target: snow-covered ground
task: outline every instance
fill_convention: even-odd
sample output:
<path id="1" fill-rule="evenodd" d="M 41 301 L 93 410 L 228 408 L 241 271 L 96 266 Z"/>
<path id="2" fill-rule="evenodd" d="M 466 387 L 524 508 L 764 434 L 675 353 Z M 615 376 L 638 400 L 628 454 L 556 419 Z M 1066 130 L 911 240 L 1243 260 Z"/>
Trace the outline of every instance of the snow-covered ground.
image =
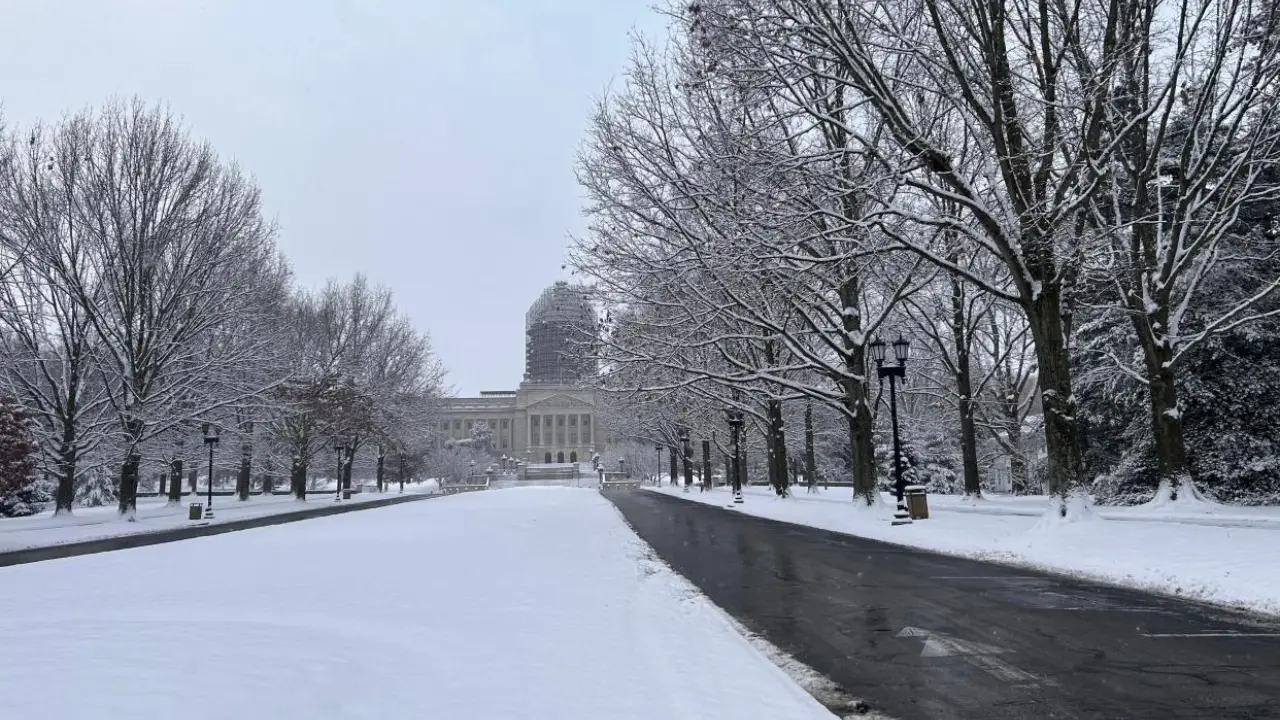
<path id="1" fill-rule="evenodd" d="M 793 720 L 833 717 L 732 628 L 728 618 L 651 555 L 607 501 L 596 491 L 564 488 L 524 488 L 462 495 L 174 543 L 0 569 L 0 715 L 28 720 L 204 718 L 335 718 L 475 720 L 494 718 L 765 718 Z"/>
<path id="2" fill-rule="evenodd" d="M 1280 549 L 1280 508 L 1245 508 L 1194 503 L 1162 507 L 1096 508 L 1097 519 L 1065 524 L 1045 522 L 1046 498 L 994 498 L 974 502 L 951 496 L 929 496 L 930 518 L 902 526 L 891 526 L 892 504 L 886 495 L 880 507 L 857 509 L 847 487 L 809 494 L 801 487 L 792 498 L 778 499 L 769 488 L 752 487 L 740 509 L 753 515 L 979 559 L 1028 566 L 1280 615 L 1280 566 L 1273 560 Z M 665 486 L 647 489 L 694 501 L 724 506 L 731 505 L 731 493 L 724 488 L 700 494 L 695 486 L 689 494 Z"/>
<path id="3" fill-rule="evenodd" d="M 179 504 L 171 505 L 162 497 L 139 498 L 135 521 L 131 522 L 121 519 L 114 506 L 77 508 L 69 515 L 54 517 L 50 510 L 31 517 L 0 519 L 0 552 L 163 530 L 193 524 L 188 518 L 188 504 L 195 502 L 204 503 L 205 496 L 194 498 L 186 495 Z M 267 496 L 252 496 L 245 502 L 229 496 L 214 496 L 215 519 L 206 522 L 219 523 L 333 504 L 332 495 L 309 495 L 304 503 L 286 495 Z M 348 502 L 361 503 L 398 495 L 398 486 L 387 493 L 358 493 Z M 415 484 L 406 484 L 404 493 L 432 493 L 438 491 L 438 485 L 434 480 Z"/>

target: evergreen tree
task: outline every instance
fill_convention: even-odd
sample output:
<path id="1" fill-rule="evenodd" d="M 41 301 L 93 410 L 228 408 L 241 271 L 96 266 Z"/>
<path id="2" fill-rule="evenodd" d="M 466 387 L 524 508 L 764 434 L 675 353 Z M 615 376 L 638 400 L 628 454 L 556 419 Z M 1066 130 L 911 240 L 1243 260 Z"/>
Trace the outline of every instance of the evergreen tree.
<path id="1" fill-rule="evenodd" d="M 83 506 L 94 507 L 115 504 L 118 499 L 114 480 L 102 470 L 101 466 L 93 468 L 88 474 L 86 481 L 79 489 L 76 497 Z"/>
<path id="2" fill-rule="evenodd" d="M 33 439 L 28 419 L 22 408 L 9 398 L 0 399 L 0 516 L 13 517 L 37 514 L 51 498 L 47 484 L 39 475 L 36 462 L 38 450 Z"/>

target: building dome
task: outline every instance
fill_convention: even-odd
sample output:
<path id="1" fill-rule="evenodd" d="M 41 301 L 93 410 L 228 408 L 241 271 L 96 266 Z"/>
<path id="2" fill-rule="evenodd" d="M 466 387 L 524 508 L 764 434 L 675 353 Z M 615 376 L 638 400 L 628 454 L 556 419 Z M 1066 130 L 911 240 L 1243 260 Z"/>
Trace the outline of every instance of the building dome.
<path id="1" fill-rule="evenodd" d="M 526 313 L 526 369 L 524 379 L 527 383 L 570 385 L 582 384 L 594 375 L 594 363 L 591 357 L 590 342 L 594 335 L 596 318 L 588 300 L 586 288 L 559 281 L 544 290 Z"/>

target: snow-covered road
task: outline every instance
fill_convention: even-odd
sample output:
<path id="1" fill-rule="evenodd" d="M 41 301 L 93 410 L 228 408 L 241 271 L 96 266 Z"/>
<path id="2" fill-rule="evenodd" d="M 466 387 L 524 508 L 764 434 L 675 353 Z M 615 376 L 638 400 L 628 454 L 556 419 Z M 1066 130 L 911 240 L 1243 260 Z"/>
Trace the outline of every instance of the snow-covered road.
<path id="1" fill-rule="evenodd" d="M 833 717 L 734 630 L 722 614 L 650 554 L 606 500 L 590 489 L 528 488 L 465 495 L 162 545 L 0 569 L 0 691 L 6 716 L 28 720 L 86 718 L 458 718 L 828 718 Z"/>

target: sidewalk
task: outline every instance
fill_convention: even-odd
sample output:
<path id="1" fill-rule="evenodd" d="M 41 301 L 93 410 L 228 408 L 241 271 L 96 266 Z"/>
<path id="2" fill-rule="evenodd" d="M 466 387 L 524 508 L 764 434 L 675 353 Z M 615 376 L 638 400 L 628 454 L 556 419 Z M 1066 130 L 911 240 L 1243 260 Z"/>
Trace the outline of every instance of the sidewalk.
<path id="1" fill-rule="evenodd" d="M 152 532 L 194 525 L 188 518 L 188 505 L 195 502 L 204 503 L 205 497 L 185 496 L 180 503 L 171 506 L 164 497 L 139 498 L 135 521 L 130 522 L 120 518 L 114 505 L 88 508 L 75 508 L 72 514 L 55 517 L 50 510 L 31 517 L 0 519 L 0 552 L 19 550 Z M 201 523 L 217 524 L 308 509 L 335 504 L 331 495 L 310 495 L 306 501 L 298 501 L 293 496 L 273 495 L 268 497 L 252 496 L 245 502 L 233 497 L 215 496 L 213 505 L 215 518 Z M 360 504 L 396 496 L 398 489 L 383 493 L 358 493 L 345 503 Z M 437 491 L 438 485 L 433 481 L 405 485 L 405 494 L 430 494 Z"/>
<path id="2" fill-rule="evenodd" d="M 1280 529 L 1280 506 L 1237 506 L 1206 502 L 1171 503 L 1162 507 L 1145 506 L 1095 506 L 1095 512 L 1105 519 L 1141 522 L 1172 522 L 1184 524 L 1223 527 L 1258 528 Z M 1048 498 L 1044 496 L 1018 496 L 999 494 L 985 494 L 981 500 L 972 500 L 956 495 L 938 495 L 930 494 L 928 500 L 931 512 L 958 512 L 993 515 L 1036 517 L 1043 515 L 1048 506 Z M 821 501 L 848 502 L 852 491 L 847 487 L 824 489 L 810 495 L 804 487 L 793 488 L 796 497 Z M 747 492 L 772 497 L 773 493 L 769 488 L 753 487 Z M 894 499 L 891 493 L 881 493 L 885 502 L 893 503 Z"/>
<path id="3" fill-rule="evenodd" d="M 1096 518 L 1064 524 L 1044 515 L 1044 498 L 997 498 L 974 502 L 955 497 L 929 496 L 931 518 L 900 527 L 889 524 L 894 507 L 887 497 L 873 509 L 854 505 L 848 487 L 808 494 L 803 487 L 792 498 L 778 499 L 769 488 L 752 487 L 746 491 L 742 513 L 975 559 L 1029 567 L 1280 615 L 1280 568 L 1273 561 L 1280 537 L 1275 508 L 1203 508 L 1199 510 L 1144 508 L 1100 508 Z M 724 487 L 702 494 L 695 487 L 687 494 L 671 486 L 646 490 L 723 507 L 732 506 L 731 493 Z"/>

